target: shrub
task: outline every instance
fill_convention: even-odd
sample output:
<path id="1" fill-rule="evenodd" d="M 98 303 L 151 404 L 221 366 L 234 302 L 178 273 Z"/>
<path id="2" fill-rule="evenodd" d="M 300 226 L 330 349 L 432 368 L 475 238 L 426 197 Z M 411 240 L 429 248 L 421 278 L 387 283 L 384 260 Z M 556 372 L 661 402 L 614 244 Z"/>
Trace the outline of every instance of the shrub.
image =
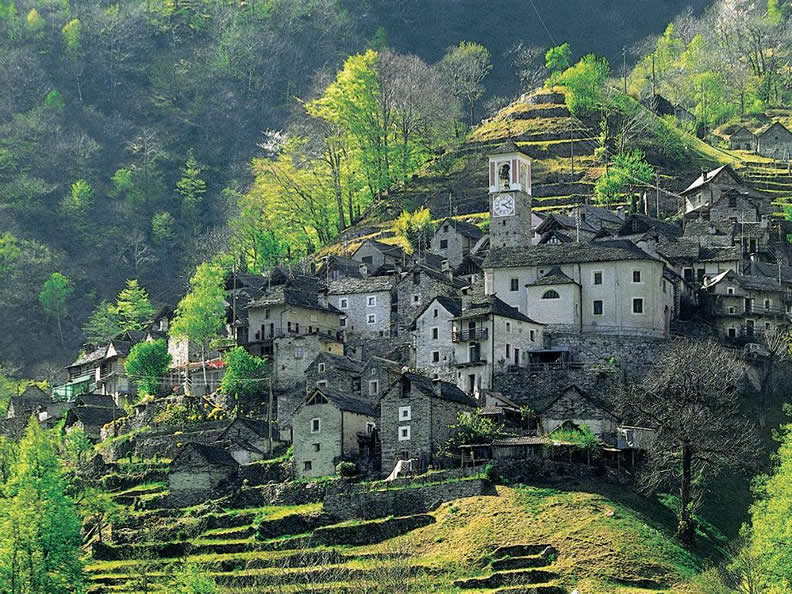
<path id="1" fill-rule="evenodd" d="M 355 477 L 358 473 L 357 465 L 354 462 L 343 461 L 338 463 L 336 467 L 336 473 L 340 476 L 346 478 Z"/>

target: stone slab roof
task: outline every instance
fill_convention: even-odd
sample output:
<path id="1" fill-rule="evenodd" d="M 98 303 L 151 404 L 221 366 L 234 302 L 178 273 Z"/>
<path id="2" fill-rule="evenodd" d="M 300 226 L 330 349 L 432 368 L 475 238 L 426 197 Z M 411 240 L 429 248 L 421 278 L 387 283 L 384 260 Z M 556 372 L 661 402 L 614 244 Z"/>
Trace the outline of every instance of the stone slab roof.
<path id="1" fill-rule="evenodd" d="M 458 315 L 454 318 L 458 320 L 480 317 L 491 314 L 520 321 L 541 325 L 540 323 L 533 320 L 520 312 L 515 308 L 507 304 L 496 296 L 493 295 L 484 297 L 484 300 L 473 302 Z"/>
<path id="2" fill-rule="evenodd" d="M 189 442 L 184 445 L 179 453 L 173 461 L 172 465 L 178 468 L 178 461 L 191 453 L 193 453 L 205 461 L 207 465 L 216 466 L 238 467 L 239 465 L 229 452 L 224 449 L 218 447 L 206 445 L 194 442 Z"/>
<path id="3" fill-rule="evenodd" d="M 409 372 L 403 375 L 403 378 L 410 382 L 412 386 L 429 396 L 442 399 L 475 408 L 478 406 L 476 401 L 469 396 L 455 385 L 448 382 L 437 380 L 433 380 L 425 376 Z"/>
<path id="4" fill-rule="evenodd" d="M 483 233 L 479 227 L 474 224 L 461 220 L 450 218 L 446 218 L 438 227 L 439 230 L 444 224 L 450 224 L 455 230 L 459 234 L 474 240 L 480 239 L 483 235 Z"/>
<path id="5" fill-rule="evenodd" d="M 370 400 L 343 392 L 327 387 L 316 387 L 309 395 L 306 400 L 310 399 L 315 393 L 319 392 L 330 402 L 343 411 L 361 414 L 372 417 L 379 417 L 379 409 L 378 404 Z"/>
<path id="6" fill-rule="evenodd" d="M 348 278 L 341 280 L 331 281 L 329 285 L 329 294 L 334 295 L 355 294 L 381 292 L 390 291 L 392 287 L 392 281 L 390 277 L 375 276 L 375 277 Z"/>
<path id="7" fill-rule="evenodd" d="M 499 248 L 492 250 L 483 263 L 483 268 L 503 268 L 533 266 L 556 266 L 564 264 L 583 263 L 630 260 L 657 260 L 631 242 L 623 240 L 599 240 L 601 241 L 558 245 L 541 245 L 525 247 L 507 248 Z"/>
<path id="8" fill-rule="evenodd" d="M 345 356 L 327 352 L 321 352 L 313 362 L 323 361 L 327 362 L 335 368 L 342 371 L 359 374 L 363 368 L 363 364 L 360 362 Z"/>
<path id="9" fill-rule="evenodd" d="M 579 284 L 567 275 L 558 267 L 555 266 L 543 276 L 536 280 L 526 284 L 526 286 L 541 286 L 567 284 Z"/>

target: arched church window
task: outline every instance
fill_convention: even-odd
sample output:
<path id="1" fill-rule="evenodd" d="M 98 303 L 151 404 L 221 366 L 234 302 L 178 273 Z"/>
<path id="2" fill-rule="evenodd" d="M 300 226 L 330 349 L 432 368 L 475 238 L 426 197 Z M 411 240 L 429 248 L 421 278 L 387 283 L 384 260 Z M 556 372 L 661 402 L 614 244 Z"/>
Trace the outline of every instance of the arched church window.
<path id="1" fill-rule="evenodd" d="M 542 299 L 560 299 L 560 296 L 557 291 L 551 289 L 547 291 L 542 295 Z"/>

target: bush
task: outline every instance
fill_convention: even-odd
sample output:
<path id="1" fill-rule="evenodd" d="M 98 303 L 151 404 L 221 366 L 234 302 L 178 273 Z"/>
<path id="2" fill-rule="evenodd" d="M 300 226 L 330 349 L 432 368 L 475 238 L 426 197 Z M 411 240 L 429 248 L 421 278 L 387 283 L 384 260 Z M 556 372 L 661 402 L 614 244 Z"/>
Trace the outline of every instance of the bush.
<path id="1" fill-rule="evenodd" d="M 358 473 L 357 465 L 352 462 L 343 461 L 338 463 L 336 467 L 336 472 L 340 477 L 348 478 L 356 476 Z"/>
<path id="2" fill-rule="evenodd" d="M 494 464 L 490 462 L 485 467 L 483 472 L 485 476 L 489 481 L 493 483 L 497 483 L 500 478 L 495 468 Z"/>

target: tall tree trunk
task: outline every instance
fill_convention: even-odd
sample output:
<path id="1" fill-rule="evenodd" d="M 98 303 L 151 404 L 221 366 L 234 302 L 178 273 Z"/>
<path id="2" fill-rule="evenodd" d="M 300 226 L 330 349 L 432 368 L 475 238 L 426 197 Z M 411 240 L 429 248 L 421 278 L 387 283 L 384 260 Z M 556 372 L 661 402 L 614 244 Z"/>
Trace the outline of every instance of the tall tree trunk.
<path id="1" fill-rule="evenodd" d="M 690 491 L 692 479 L 692 451 L 689 443 L 684 443 L 682 447 L 682 473 L 680 489 L 680 510 L 679 521 L 677 531 L 677 536 L 681 542 L 688 546 L 693 544 L 695 533 L 690 506 L 691 504 L 691 496 Z"/>
<path id="2" fill-rule="evenodd" d="M 208 395 L 208 386 L 206 364 L 206 348 L 203 344 L 201 347 L 202 371 L 205 392 L 204 395 Z"/>

